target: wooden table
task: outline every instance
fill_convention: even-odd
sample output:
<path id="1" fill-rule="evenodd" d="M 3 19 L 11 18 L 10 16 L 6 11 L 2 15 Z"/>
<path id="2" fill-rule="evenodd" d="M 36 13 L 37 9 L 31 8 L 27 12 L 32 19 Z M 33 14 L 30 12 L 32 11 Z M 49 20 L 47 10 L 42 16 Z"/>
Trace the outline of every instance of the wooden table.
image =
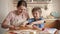
<path id="1" fill-rule="evenodd" d="M 40 30 L 33 28 L 32 29 L 27 27 L 24 27 L 20 26 L 20 30 L 8 30 L 6 34 L 9 34 L 9 32 L 17 32 L 21 34 L 22 31 L 22 33 L 27 32 L 24 34 L 51 34 L 48 32 L 44 32 Z"/>

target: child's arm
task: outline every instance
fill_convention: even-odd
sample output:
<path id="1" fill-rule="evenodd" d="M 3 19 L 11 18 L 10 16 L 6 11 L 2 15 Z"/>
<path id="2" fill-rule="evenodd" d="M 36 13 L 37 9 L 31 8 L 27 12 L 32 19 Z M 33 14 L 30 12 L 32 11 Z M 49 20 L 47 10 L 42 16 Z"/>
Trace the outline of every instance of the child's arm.
<path id="1" fill-rule="evenodd" d="M 44 20 L 41 20 L 33 22 L 32 21 L 31 25 L 38 24 L 44 23 Z"/>
<path id="2" fill-rule="evenodd" d="M 43 31 L 44 28 L 40 28 L 35 25 L 27 25 L 28 28 L 35 29 L 42 31 Z"/>

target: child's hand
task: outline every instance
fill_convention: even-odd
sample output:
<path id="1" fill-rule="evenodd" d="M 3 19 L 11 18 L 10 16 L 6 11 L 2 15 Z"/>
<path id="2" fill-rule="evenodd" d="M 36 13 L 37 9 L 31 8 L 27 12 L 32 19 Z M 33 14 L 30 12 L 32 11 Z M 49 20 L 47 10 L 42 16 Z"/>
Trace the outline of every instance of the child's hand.
<path id="1" fill-rule="evenodd" d="M 45 28 L 40 28 L 35 25 L 33 25 L 33 28 L 43 31 L 44 31 Z"/>
<path id="2" fill-rule="evenodd" d="M 37 26 L 33 25 L 33 28 L 37 28 Z"/>

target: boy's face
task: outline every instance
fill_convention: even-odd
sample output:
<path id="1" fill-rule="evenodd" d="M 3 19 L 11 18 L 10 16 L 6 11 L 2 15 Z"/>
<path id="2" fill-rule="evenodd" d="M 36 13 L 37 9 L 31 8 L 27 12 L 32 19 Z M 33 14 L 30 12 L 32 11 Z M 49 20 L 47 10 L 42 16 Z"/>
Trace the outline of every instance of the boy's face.
<path id="1" fill-rule="evenodd" d="M 38 11 L 34 11 L 36 12 L 33 12 L 33 16 L 35 19 L 39 19 L 41 15 L 42 14 Z"/>

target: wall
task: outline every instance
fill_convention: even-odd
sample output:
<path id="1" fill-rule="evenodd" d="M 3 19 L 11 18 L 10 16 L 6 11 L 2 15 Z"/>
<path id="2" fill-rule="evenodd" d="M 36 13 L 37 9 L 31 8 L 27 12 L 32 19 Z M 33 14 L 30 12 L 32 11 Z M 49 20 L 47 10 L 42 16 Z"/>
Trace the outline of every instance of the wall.
<path id="1" fill-rule="evenodd" d="M 60 12 L 60 0 L 52 0 L 53 2 L 52 1 L 53 7 L 53 11 L 57 11 Z"/>
<path id="2" fill-rule="evenodd" d="M 34 7 L 41 7 L 42 9 L 42 16 L 45 17 L 49 15 L 50 15 L 50 14 L 52 11 L 52 4 L 50 3 L 51 4 L 28 4 L 28 12 L 30 16 L 31 19 L 33 17 L 31 13 L 31 11 L 33 8 Z M 48 9 L 46 10 L 43 8 L 47 5 Z"/>
<path id="3" fill-rule="evenodd" d="M 12 5 L 12 1 L 10 0 L 5 0 L 7 1 L 1 0 L 0 1 L 0 23 L 1 23 L 8 13 L 12 10 L 12 6 L 10 5 Z"/>
<path id="4" fill-rule="evenodd" d="M 1 28 L 1 24 L 3 20 L 4 20 L 6 16 L 9 12 L 10 10 L 11 12 L 11 6 L 12 8 L 11 4 L 12 6 L 12 1 L 10 0 L 0 0 L 0 34 L 4 34 L 2 33 L 6 31 L 6 30 Z"/>

